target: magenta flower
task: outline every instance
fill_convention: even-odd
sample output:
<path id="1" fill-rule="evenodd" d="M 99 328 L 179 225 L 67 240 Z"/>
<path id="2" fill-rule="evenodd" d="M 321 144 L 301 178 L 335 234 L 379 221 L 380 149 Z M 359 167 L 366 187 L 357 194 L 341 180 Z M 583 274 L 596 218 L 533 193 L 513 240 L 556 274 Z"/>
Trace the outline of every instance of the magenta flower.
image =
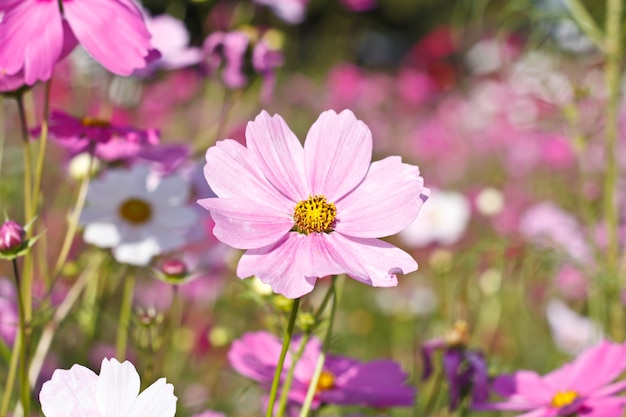
<path id="1" fill-rule="evenodd" d="M 159 132 L 154 129 L 143 130 L 130 127 L 117 125 L 107 120 L 89 117 L 77 118 L 61 111 L 52 111 L 50 118 L 50 125 L 49 132 L 51 137 L 61 146 L 68 150 L 71 155 L 75 155 L 89 151 L 91 147 L 95 145 L 95 156 L 106 161 L 111 161 L 130 158 L 135 156 L 146 147 L 156 146 L 159 142 Z M 31 132 L 35 135 L 39 135 L 39 128 Z"/>
<path id="2" fill-rule="evenodd" d="M 22 226 L 16 222 L 7 220 L 0 227 L 0 252 L 9 252 L 16 251 L 24 245 L 26 232 Z"/>
<path id="3" fill-rule="evenodd" d="M 57 369 L 50 380 L 43 384 L 40 394 L 40 400 L 43 414 L 47 417 L 85 416 L 96 417 L 111 417 L 115 416 L 136 417 L 175 417 L 177 397 L 173 393 L 173 386 L 161 378 L 140 393 L 140 378 L 134 366 L 128 361 L 120 363 L 115 359 L 103 359 L 100 374 L 96 374 L 84 366 L 75 365 L 68 370 Z"/>
<path id="4" fill-rule="evenodd" d="M 4 0 L 0 8 L 5 13 L 0 23 L 0 70 L 11 76 L 22 72 L 26 84 L 31 85 L 40 80 L 48 80 L 57 62 L 70 52 L 79 42 L 88 53 L 110 71 L 120 75 L 129 75 L 136 69 L 146 66 L 146 59 L 151 51 L 150 34 L 146 28 L 140 11 L 132 0 L 67 0 L 60 2 L 56 0 Z"/>
<path id="5" fill-rule="evenodd" d="M 249 122 L 246 131 L 246 147 L 231 139 L 221 141 L 207 151 L 205 173 L 209 185 L 218 197 L 199 200 L 199 204 L 209 210 L 216 224 L 213 232 L 218 239 L 233 247 L 247 250 L 239 261 L 236 274 L 242 279 L 254 275 L 272 286 L 274 291 L 294 299 L 312 291 L 318 278 L 343 273 L 368 285 L 386 287 L 397 285 L 396 273 L 408 273 L 417 270 L 417 264 L 409 254 L 377 238 L 395 234 L 413 221 L 429 192 L 424 186 L 418 167 L 402 163 L 401 157 L 389 157 L 371 164 L 372 140 L 370 130 L 349 109 L 337 114 L 331 110 L 321 114 L 309 131 L 304 148 L 279 115 L 271 117 L 264 110 L 253 122 Z"/>
<path id="6" fill-rule="evenodd" d="M 614 395 L 626 388 L 626 381 L 613 382 L 626 368 L 626 345 L 603 341 L 597 345 L 586 350 L 574 361 L 542 377 L 535 372 L 523 370 L 510 375 L 504 375 L 496 378 L 493 384 L 494 391 L 505 398 L 504 402 L 482 404 L 474 407 L 481 410 L 507 410 L 520 412 L 527 417 L 548 417 L 582 415 L 589 417 L 620 417 L 624 412 L 626 397 Z"/>
<path id="7" fill-rule="evenodd" d="M 413 406 L 416 392 L 415 388 L 407 384 L 407 374 L 403 372 L 398 364 L 389 360 L 377 360 L 369 362 L 362 362 L 343 356 L 328 355 L 317 388 L 312 407 L 317 408 L 323 404 L 352 405 L 366 406 L 379 408 L 399 406 Z M 239 373 L 257 381 L 267 388 L 270 387 L 281 350 L 281 341 L 269 332 L 260 331 L 245 334 L 241 339 L 234 341 L 228 353 L 229 362 Z M 313 376 L 317 359 L 321 352 L 321 342 L 313 337 L 305 347 L 303 355 L 296 365 L 293 383 L 288 397 L 292 405 L 302 405 L 310 382 Z M 291 353 L 288 352 L 282 378 L 286 377 L 292 361 Z M 296 352 L 300 342 L 299 338 L 294 338 L 290 352 Z"/>

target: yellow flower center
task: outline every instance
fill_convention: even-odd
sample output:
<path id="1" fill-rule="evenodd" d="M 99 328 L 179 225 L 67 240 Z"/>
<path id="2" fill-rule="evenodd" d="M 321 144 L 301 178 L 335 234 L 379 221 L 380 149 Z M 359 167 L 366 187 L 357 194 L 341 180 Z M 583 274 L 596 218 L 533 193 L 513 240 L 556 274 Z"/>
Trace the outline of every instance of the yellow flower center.
<path id="1" fill-rule="evenodd" d="M 97 118 L 87 117 L 85 117 L 81 119 L 81 124 L 86 127 L 91 127 L 106 128 L 111 126 L 110 122 L 106 120 Z"/>
<path id="2" fill-rule="evenodd" d="M 139 225 L 144 223 L 151 219 L 152 215 L 152 209 L 148 202 L 140 199 L 132 198 L 125 201 L 119 208 L 119 215 L 125 220 L 130 223 L 135 225 Z"/>
<path id="3" fill-rule="evenodd" d="M 323 195 L 310 196 L 307 200 L 300 201 L 296 206 L 294 210 L 294 222 L 295 220 L 294 230 L 299 233 L 307 235 L 313 232 L 320 233 L 327 233 L 332 232 L 337 212 L 334 203 L 329 203 Z"/>
<path id="4" fill-rule="evenodd" d="M 331 373 L 327 371 L 322 371 L 319 378 L 316 391 L 318 392 L 323 391 L 329 390 L 333 388 L 334 388 L 335 376 Z"/>
<path id="5" fill-rule="evenodd" d="M 560 408 L 569 405 L 575 401 L 578 397 L 578 392 L 571 390 L 566 391 L 560 391 L 555 394 L 551 401 L 552 406 L 556 408 Z"/>

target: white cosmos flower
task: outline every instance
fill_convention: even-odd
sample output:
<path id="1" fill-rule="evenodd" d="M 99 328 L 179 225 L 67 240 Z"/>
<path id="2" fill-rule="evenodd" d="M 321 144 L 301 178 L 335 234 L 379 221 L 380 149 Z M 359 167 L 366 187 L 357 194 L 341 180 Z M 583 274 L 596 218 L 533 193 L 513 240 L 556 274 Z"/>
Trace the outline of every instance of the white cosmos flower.
<path id="1" fill-rule="evenodd" d="M 57 369 L 50 380 L 43 384 L 40 394 L 40 398 L 43 414 L 47 417 L 65 417 L 69 416 L 84 417 L 175 417 L 177 397 L 173 393 L 173 385 L 166 383 L 165 378 L 159 379 L 140 394 L 140 378 L 134 366 L 128 361 L 120 363 L 115 359 L 103 359 L 99 376 L 82 365 L 74 365 L 69 370 Z"/>
<path id="2" fill-rule="evenodd" d="M 602 340 L 603 334 L 599 325 L 587 317 L 581 315 L 568 307 L 563 301 L 556 299 L 550 299 L 547 305 L 546 313 L 552 336 L 557 347 L 562 351 L 572 356 L 576 356 L 588 348 L 596 344 Z"/>
<path id="3" fill-rule="evenodd" d="M 102 178 L 92 181 L 88 190 L 86 206 L 81 215 L 80 222 L 85 225 L 84 240 L 99 247 L 112 248 L 114 257 L 118 262 L 136 265 L 147 265 L 152 257 L 178 248 L 185 243 L 184 234 L 196 220 L 197 216 L 194 210 L 186 205 L 188 199 L 190 187 L 187 181 L 180 176 L 172 175 L 161 178 L 153 178 L 147 166 L 138 165 L 129 170 L 121 169 L 109 170 Z"/>
<path id="4" fill-rule="evenodd" d="M 461 193 L 431 189 L 431 195 L 420 211 L 420 215 L 409 226 L 399 233 L 400 238 L 408 245 L 412 247 L 423 247 L 433 243 L 444 245 L 450 245 L 458 241 L 465 231 L 471 216 L 471 207 L 466 197 Z"/>

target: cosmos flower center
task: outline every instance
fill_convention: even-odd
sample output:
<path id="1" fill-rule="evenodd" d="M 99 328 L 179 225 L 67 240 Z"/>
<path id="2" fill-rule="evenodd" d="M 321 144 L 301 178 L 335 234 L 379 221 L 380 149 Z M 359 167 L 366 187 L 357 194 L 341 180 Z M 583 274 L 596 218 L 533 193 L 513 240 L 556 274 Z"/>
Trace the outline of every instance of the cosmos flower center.
<path id="1" fill-rule="evenodd" d="M 560 408 L 572 404 L 579 396 L 577 392 L 572 390 L 568 390 L 566 391 L 560 391 L 556 393 L 552 399 L 551 403 L 554 408 Z"/>
<path id="2" fill-rule="evenodd" d="M 143 200 L 135 198 L 130 198 L 122 203 L 119 209 L 119 215 L 126 221 L 134 225 L 138 225 L 148 222 L 152 217 L 152 208 L 149 203 Z"/>
<path id="3" fill-rule="evenodd" d="M 335 376 L 330 372 L 326 371 L 322 371 L 319 378 L 317 386 L 317 390 L 318 392 L 332 389 L 335 385 Z"/>
<path id="4" fill-rule="evenodd" d="M 337 212 L 334 204 L 327 201 L 324 195 L 314 195 L 305 200 L 299 202 L 294 209 L 294 230 L 299 233 L 307 235 L 313 232 L 320 233 L 328 233 L 333 231 Z"/>
<path id="5" fill-rule="evenodd" d="M 109 121 L 102 119 L 89 117 L 85 117 L 81 119 L 81 124 L 85 127 L 106 128 L 110 127 L 111 125 Z"/>

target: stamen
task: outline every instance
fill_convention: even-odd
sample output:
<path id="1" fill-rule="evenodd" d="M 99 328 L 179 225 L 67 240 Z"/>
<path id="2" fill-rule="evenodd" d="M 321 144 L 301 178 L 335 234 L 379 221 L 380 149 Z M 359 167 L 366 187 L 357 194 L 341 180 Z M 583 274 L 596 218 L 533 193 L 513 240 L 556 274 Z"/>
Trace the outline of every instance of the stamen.
<path id="1" fill-rule="evenodd" d="M 132 198 L 125 201 L 119 208 L 119 215 L 126 221 L 135 225 L 139 225 L 145 223 L 151 219 L 152 215 L 152 209 L 150 205 L 143 200 L 139 199 Z"/>
<path id="2" fill-rule="evenodd" d="M 316 391 L 325 391 L 334 388 L 335 376 L 330 372 L 326 371 L 322 371 L 319 378 Z"/>
<path id="3" fill-rule="evenodd" d="M 307 235 L 313 232 L 320 233 L 328 233 L 333 231 L 337 212 L 334 204 L 327 202 L 326 198 L 322 195 L 310 196 L 307 200 L 300 201 L 294 209 L 294 230 L 299 233 Z"/>
<path id="4" fill-rule="evenodd" d="M 552 399 L 551 403 L 554 408 L 560 408 L 572 404 L 578 397 L 578 392 L 571 390 L 566 391 L 560 391 L 556 393 Z"/>
<path id="5" fill-rule="evenodd" d="M 81 119 L 81 124 L 86 127 L 91 127 L 106 128 L 111 126 L 110 122 L 106 120 L 97 118 L 87 117 L 85 117 Z"/>

